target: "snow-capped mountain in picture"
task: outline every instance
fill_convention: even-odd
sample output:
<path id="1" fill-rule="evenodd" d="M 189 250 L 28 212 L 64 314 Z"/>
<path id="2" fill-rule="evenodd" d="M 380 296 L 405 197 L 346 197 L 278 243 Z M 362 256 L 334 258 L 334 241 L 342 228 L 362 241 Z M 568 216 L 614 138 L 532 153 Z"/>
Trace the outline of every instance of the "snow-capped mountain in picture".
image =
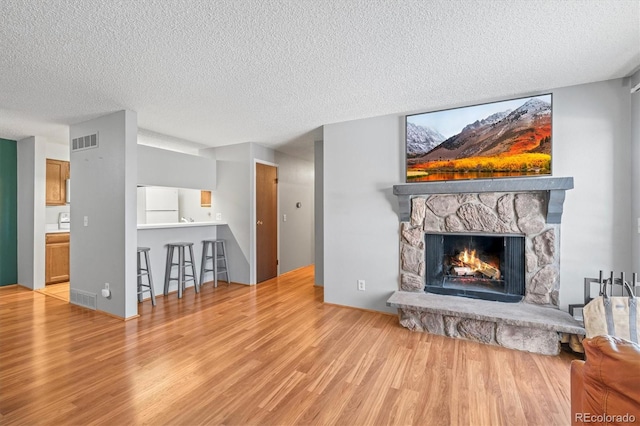
<path id="1" fill-rule="evenodd" d="M 551 160 L 551 131 L 552 117 L 551 94 L 535 97 L 416 115 L 407 117 L 407 180 L 419 180 L 466 179 L 482 177 L 507 176 L 522 176 L 532 174 L 550 174 Z M 443 135 L 443 140 L 425 135 Z M 423 150 L 430 146 L 430 151 Z"/>
<path id="2" fill-rule="evenodd" d="M 446 139 L 442 134 L 428 127 L 425 127 L 411 123 L 407 123 L 406 132 L 407 141 L 406 146 L 407 155 L 412 156 L 416 156 L 423 155 L 434 149 L 436 147 Z"/>
<path id="3" fill-rule="evenodd" d="M 426 160 L 455 159 L 483 156 L 494 156 L 505 153 L 517 154 L 533 150 L 539 146 L 541 139 L 550 135 L 551 121 L 551 105 L 533 98 L 514 111 L 493 114 L 482 121 L 477 121 L 464 127 L 460 133 L 449 138 L 440 144 L 422 158 Z"/>

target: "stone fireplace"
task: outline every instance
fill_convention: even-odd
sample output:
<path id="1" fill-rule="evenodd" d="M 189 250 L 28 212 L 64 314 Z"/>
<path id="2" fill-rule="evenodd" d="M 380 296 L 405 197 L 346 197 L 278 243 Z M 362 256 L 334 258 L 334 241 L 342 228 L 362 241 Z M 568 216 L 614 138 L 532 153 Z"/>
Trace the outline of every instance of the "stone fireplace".
<path id="1" fill-rule="evenodd" d="M 529 192 L 504 192 L 420 195 L 414 196 L 411 200 L 411 211 L 410 220 L 401 224 L 401 289 L 407 291 L 423 291 L 426 284 L 425 279 L 426 266 L 425 242 L 430 240 L 424 236 L 434 233 L 445 235 L 458 234 L 483 235 L 507 235 L 513 239 L 522 238 L 524 243 L 525 281 L 524 302 L 558 306 L 559 275 L 559 240 L 560 224 L 546 222 L 546 197 L 543 191 L 531 191 Z"/>
<path id="2" fill-rule="evenodd" d="M 584 330 L 568 314 L 557 309 L 560 284 L 560 229 L 565 191 L 573 187 L 573 178 L 532 178 L 419 183 L 394 186 L 394 194 L 398 196 L 400 207 L 400 290 L 389 299 L 388 304 L 399 308 L 400 324 L 413 330 L 424 331 L 541 353 L 552 354 L 558 351 L 558 333 L 584 334 Z"/>
<path id="3" fill-rule="evenodd" d="M 507 302 L 520 302 L 525 294 L 525 238 L 520 235 L 489 235 L 470 233 L 466 234 L 444 233 L 425 233 L 425 291 L 438 294 L 457 295 L 487 300 Z"/>

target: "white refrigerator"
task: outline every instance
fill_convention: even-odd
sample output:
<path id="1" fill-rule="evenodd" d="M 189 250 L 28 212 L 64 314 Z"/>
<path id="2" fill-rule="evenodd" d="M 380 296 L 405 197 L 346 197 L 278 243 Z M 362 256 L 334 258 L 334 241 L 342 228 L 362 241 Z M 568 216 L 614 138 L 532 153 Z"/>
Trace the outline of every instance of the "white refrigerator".
<path id="1" fill-rule="evenodd" d="M 138 187 L 138 204 L 137 215 L 139 224 L 179 223 L 179 204 L 178 189 L 174 188 L 158 187 Z"/>

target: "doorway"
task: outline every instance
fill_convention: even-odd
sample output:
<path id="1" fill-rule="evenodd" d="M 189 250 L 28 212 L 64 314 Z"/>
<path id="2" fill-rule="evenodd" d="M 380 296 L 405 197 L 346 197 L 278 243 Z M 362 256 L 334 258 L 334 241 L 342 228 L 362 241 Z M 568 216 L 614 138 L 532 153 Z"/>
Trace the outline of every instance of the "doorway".
<path id="1" fill-rule="evenodd" d="M 277 167 L 261 163 L 256 163 L 256 176 L 255 180 L 256 196 L 256 278 L 258 283 L 276 277 L 278 269 L 278 225 L 277 206 L 278 192 Z"/>

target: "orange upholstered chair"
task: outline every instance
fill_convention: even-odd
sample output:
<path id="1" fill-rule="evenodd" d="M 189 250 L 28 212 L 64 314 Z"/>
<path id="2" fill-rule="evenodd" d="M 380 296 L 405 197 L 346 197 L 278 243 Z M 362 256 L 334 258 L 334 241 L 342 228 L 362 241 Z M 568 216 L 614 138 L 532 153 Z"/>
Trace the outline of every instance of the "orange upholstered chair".
<path id="1" fill-rule="evenodd" d="M 604 424 L 608 425 L 623 424 L 640 424 L 640 346 L 624 339 L 611 336 L 597 336 L 583 340 L 586 361 L 574 360 L 571 364 L 571 393 L 572 425 L 591 425 Z"/>

